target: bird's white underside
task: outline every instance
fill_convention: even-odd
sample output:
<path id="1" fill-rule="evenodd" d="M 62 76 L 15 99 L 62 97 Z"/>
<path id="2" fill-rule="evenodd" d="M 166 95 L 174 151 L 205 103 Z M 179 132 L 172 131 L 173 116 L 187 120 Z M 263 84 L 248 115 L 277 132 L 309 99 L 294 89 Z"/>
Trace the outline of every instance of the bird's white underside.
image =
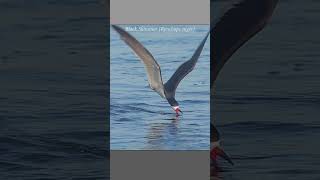
<path id="1" fill-rule="evenodd" d="M 175 110 L 180 109 L 179 106 L 173 106 L 174 111 Z"/>

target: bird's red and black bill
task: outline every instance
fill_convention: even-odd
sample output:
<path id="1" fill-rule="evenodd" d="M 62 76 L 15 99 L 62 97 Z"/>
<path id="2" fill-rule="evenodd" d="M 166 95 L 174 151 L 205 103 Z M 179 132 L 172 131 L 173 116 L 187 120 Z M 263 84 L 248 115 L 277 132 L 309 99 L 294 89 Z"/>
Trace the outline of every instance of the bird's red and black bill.
<path id="1" fill-rule="evenodd" d="M 230 163 L 230 164 L 234 165 L 234 164 L 231 159 L 224 151 L 224 150 L 219 147 L 215 147 L 215 148 L 211 150 L 210 154 L 211 160 L 216 161 L 218 157 L 220 157 L 224 159 Z"/>

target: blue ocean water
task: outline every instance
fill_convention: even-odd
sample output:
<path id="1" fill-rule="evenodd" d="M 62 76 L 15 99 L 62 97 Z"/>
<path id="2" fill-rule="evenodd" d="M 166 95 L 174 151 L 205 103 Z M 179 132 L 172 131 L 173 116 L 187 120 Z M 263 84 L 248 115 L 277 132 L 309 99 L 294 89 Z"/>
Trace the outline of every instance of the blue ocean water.
<path id="1" fill-rule="evenodd" d="M 74 179 L 109 179 L 108 163 L 108 124 L 106 111 L 108 99 L 108 93 L 107 62 L 105 62 L 107 43 L 105 5 L 96 0 L 72 0 L 64 1 L 46 0 L 40 1 L 32 0 L 28 1 L 20 0 L 2 0 L 0 4 L 1 23 L 0 28 L 0 123 L 0 179 L 7 180 Z"/>
<path id="2" fill-rule="evenodd" d="M 111 140 L 111 149 L 117 150 L 209 150 L 210 94 L 210 55 L 209 57 L 210 43 L 208 39 L 202 53 L 194 70 L 183 79 L 179 85 L 176 94 L 176 98 L 184 114 L 176 119 L 174 112 L 166 100 L 161 98 L 158 94 L 149 88 L 146 73 L 143 65 L 130 48 L 123 42 L 115 31 L 111 29 L 110 33 L 111 41 L 111 59 L 110 86 L 111 112 L 110 116 Z M 208 25 L 152 25 L 143 27 L 148 31 L 131 31 L 130 33 L 138 39 L 153 55 L 160 65 L 164 82 L 169 79 L 178 67 L 181 64 L 190 58 L 202 40 L 209 29 Z M 168 29 L 165 33 L 160 29 Z M 159 30 L 150 30 L 152 27 Z M 135 26 L 123 26 L 123 28 L 130 27 Z M 174 30 L 176 28 L 182 31 Z M 186 28 L 185 32 L 182 28 Z"/>

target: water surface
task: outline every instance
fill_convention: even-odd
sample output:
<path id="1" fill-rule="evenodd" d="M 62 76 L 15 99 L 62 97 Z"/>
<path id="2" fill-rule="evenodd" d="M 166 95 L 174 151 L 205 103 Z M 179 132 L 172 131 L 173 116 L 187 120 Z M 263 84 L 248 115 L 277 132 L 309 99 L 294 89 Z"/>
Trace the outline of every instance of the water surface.
<path id="1" fill-rule="evenodd" d="M 108 166 L 108 136 L 107 103 L 108 87 L 106 53 L 107 44 L 105 5 L 95 0 L 64 1 L 46 0 L 41 1 L 33 0 L 28 1 L 20 0 L 1 0 L 0 5 L 1 22 L 0 27 L 0 162 L 1 179 L 19 180 L 60 179 L 108 179 L 109 175 Z"/>

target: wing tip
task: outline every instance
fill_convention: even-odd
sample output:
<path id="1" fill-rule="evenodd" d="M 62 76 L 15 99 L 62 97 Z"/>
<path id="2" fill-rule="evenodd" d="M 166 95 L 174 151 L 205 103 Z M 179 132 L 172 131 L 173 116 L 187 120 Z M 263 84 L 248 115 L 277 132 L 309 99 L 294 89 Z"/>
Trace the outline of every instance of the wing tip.
<path id="1" fill-rule="evenodd" d="M 120 27 L 121 26 L 116 25 L 112 24 L 114 25 L 111 25 L 113 29 L 119 33 L 124 31 L 125 30 Z"/>

